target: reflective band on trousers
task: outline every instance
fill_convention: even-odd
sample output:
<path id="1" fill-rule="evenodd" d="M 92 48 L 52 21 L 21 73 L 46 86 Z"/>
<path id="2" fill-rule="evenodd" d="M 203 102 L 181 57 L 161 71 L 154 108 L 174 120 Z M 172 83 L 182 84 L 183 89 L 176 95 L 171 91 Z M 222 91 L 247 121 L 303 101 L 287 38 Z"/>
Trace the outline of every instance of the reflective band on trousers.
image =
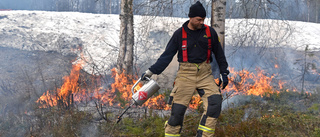
<path id="1" fill-rule="evenodd" d="M 171 134 L 165 133 L 165 137 L 180 137 L 180 134 Z"/>
<path id="2" fill-rule="evenodd" d="M 215 130 L 216 129 L 209 128 L 202 125 L 199 125 L 198 129 L 203 131 L 206 132 L 214 134 Z"/>

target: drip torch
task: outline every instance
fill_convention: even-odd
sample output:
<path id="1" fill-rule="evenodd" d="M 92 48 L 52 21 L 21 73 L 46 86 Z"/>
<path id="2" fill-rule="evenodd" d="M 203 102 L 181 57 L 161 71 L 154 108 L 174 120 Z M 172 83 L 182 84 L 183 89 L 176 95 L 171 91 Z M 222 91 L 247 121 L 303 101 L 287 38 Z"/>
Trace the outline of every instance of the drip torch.
<path id="1" fill-rule="evenodd" d="M 122 117 L 126 111 L 134 105 L 138 105 L 140 106 L 144 103 L 155 93 L 160 89 L 160 87 L 157 83 L 157 82 L 150 78 L 146 77 L 147 83 L 145 83 L 135 94 L 134 91 L 135 87 L 137 86 L 142 79 L 140 77 L 138 80 L 133 86 L 131 89 L 132 93 L 132 99 L 130 104 L 128 108 L 127 108 L 119 115 L 117 119 L 117 123 L 119 123 L 122 118 Z"/>

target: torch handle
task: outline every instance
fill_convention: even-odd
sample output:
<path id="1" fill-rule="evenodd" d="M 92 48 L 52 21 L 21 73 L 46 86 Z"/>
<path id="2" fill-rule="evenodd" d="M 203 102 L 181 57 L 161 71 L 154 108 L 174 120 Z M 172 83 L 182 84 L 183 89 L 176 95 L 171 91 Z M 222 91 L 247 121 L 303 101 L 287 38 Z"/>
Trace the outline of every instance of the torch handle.
<path id="1" fill-rule="evenodd" d="M 134 90 L 135 88 L 139 83 L 142 79 L 141 80 L 141 76 L 136 83 L 135 83 L 131 89 L 132 93 L 132 96 L 134 94 Z M 147 77 L 146 78 L 149 82 L 151 79 Z"/>
<path id="2" fill-rule="evenodd" d="M 136 83 L 135 83 L 131 89 L 132 93 L 133 96 L 134 93 L 134 89 L 138 84 L 141 80 L 141 79 L 140 77 Z"/>

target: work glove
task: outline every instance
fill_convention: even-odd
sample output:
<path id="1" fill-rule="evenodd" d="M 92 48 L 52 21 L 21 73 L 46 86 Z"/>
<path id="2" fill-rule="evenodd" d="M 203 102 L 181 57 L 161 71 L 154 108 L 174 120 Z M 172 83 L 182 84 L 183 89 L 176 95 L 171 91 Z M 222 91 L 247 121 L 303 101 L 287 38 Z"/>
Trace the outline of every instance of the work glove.
<path id="1" fill-rule="evenodd" d="M 220 74 L 219 85 L 218 83 L 219 87 L 222 83 L 222 89 L 226 89 L 225 88 L 228 84 L 228 74 L 227 73 L 224 73 Z"/>
<path id="2" fill-rule="evenodd" d="M 141 80 L 146 80 L 146 77 L 150 78 L 153 74 L 149 69 L 143 73 L 141 77 Z"/>

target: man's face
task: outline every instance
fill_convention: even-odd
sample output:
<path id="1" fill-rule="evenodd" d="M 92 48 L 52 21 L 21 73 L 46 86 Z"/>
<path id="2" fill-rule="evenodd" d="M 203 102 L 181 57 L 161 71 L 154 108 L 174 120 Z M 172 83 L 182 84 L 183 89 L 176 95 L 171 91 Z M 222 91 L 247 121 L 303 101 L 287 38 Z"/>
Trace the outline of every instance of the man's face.
<path id="1" fill-rule="evenodd" d="M 199 16 L 190 18 L 190 23 L 193 28 L 193 29 L 198 30 L 196 29 L 201 29 L 204 23 L 205 17 L 201 18 L 203 17 L 197 17 Z"/>

